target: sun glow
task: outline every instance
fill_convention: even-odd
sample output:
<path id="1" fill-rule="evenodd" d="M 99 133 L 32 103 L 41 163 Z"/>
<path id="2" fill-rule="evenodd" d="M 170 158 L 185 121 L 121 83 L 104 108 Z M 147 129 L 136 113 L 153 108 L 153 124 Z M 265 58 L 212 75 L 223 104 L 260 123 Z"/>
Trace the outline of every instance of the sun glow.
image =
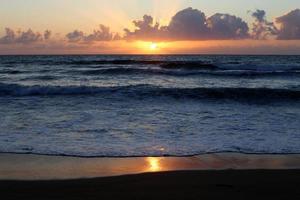
<path id="1" fill-rule="evenodd" d="M 168 43 L 164 42 L 152 42 L 140 41 L 136 41 L 134 46 L 139 49 L 140 53 L 153 54 L 160 53 L 164 53 L 166 48 L 168 47 Z"/>
<path id="2" fill-rule="evenodd" d="M 149 164 L 149 170 L 155 172 L 155 171 L 159 171 L 161 168 L 159 160 L 159 158 L 150 157 L 148 158 L 147 159 L 147 160 Z"/>
<path id="3" fill-rule="evenodd" d="M 157 50 L 158 46 L 157 47 L 157 43 L 151 43 L 149 47 L 151 51 L 152 50 L 153 51 Z"/>

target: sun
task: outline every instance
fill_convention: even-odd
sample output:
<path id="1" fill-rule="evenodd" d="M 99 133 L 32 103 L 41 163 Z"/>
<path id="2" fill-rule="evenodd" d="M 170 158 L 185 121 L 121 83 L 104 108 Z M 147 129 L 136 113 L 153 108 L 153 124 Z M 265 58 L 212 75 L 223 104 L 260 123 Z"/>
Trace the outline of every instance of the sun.
<path id="1" fill-rule="evenodd" d="M 158 47 L 157 43 L 151 43 L 149 47 L 150 49 L 150 50 L 154 51 L 158 49 Z"/>
<path id="2" fill-rule="evenodd" d="M 135 41 L 134 46 L 134 47 L 139 49 L 139 53 L 151 54 L 164 53 L 166 49 L 169 45 L 168 43 L 164 42 L 140 41 Z"/>

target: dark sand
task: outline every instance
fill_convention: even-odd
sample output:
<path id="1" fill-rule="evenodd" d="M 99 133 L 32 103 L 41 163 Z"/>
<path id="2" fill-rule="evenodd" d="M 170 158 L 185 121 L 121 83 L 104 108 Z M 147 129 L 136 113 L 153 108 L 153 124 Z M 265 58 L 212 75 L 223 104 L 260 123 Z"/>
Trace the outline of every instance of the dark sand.
<path id="1" fill-rule="evenodd" d="M 188 171 L 166 172 L 148 173 L 144 174 L 90 179 L 55 181 L 0 181 L 0 193 L 1 199 L 77 199 L 154 199 L 181 199 L 183 200 L 190 199 L 282 199 L 286 200 L 293 199 L 300 199 L 300 170 L 222 170 L 218 171 Z"/>

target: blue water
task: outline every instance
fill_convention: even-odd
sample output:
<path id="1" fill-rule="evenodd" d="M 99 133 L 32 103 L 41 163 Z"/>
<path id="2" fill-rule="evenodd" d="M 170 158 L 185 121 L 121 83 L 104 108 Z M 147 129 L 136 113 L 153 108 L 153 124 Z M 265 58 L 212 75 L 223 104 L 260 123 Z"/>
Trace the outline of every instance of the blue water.
<path id="1" fill-rule="evenodd" d="M 218 152 L 273 153 L 300 153 L 300 56 L 0 56 L 0 152 L 29 153 L 81 156 L 155 156 L 170 155 L 179 156 Z"/>

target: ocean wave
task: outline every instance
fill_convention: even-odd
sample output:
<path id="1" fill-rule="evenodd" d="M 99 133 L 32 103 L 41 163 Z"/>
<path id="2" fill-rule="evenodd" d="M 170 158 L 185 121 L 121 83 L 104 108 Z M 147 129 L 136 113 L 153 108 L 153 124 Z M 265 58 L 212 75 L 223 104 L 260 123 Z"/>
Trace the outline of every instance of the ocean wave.
<path id="1" fill-rule="evenodd" d="M 154 65 L 162 68 L 169 69 L 197 69 L 204 70 L 202 69 L 209 70 L 214 70 L 218 69 L 218 67 L 212 63 L 200 61 L 170 61 L 150 60 L 96 60 L 92 61 L 67 61 L 55 63 L 57 65 L 63 65 L 82 66 L 97 65 L 101 68 L 101 65 L 107 66 L 108 65 L 116 66 L 117 65 L 126 66 L 131 65 L 129 66 L 135 65 L 133 66 L 139 65 L 137 66 Z"/>
<path id="2" fill-rule="evenodd" d="M 173 70 L 158 68 L 140 68 L 120 67 L 114 67 L 112 68 L 105 68 L 95 69 L 75 70 L 70 70 L 65 72 L 68 74 L 72 74 L 87 75 L 91 76 L 104 75 L 131 75 L 135 74 L 148 75 L 160 75 L 179 76 L 198 75 L 203 74 L 204 71 L 200 71 L 182 70 Z"/>
<path id="3" fill-rule="evenodd" d="M 141 68 L 137 67 L 100 67 L 98 68 L 81 69 L 73 70 L 75 69 L 65 71 L 64 73 L 69 74 L 74 74 L 94 76 L 101 75 L 131 75 L 135 74 L 148 75 L 158 75 L 181 76 L 204 75 L 216 76 L 241 77 L 262 77 L 285 76 L 300 76 L 300 71 L 264 71 L 242 70 L 208 70 L 203 68 L 202 70 L 196 69 L 193 70 L 189 69 L 172 69 L 156 67 Z"/>
<path id="4" fill-rule="evenodd" d="M 3 62 L 2 63 L 6 65 L 23 64 L 30 64 L 49 65 L 79 65 L 77 66 L 84 65 L 104 65 L 108 64 L 117 65 L 126 65 L 141 64 L 156 65 L 165 63 L 165 61 L 155 60 L 143 60 L 123 59 L 119 59 L 97 60 L 99 59 L 93 60 L 71 60 L 73 59 L 67 60 L 57 60 L 53 59 L 45 60 L 34 60 L 28 59 L 30 60 L 18 60 Z"/>
<path id="5" fill-rule="evenodd" d="M 203 58 L 192 60 L 187 57 L 182 60 L 171 60 L 164 58 L 151 60 L 151 58 L 135 57 L 130 59 L 126 58 L 106 59 L 90 59 L 66 57 L 60 57 L 54 58 L 49 57 L 49 58 L 39 59 L 25 58 L 21 59 L 2 61 L 0 64 L 10 68 L 10 70 L 1 70 L 3 74 L 12 74 L 25 73 L 17 69 L 18 65 L 26 66 L 35 65 L 43 68 L 48 67 L 47 70 L 54 70 L 63 68 L 64 69 L 71 69 L 68 71 L 72 72 L 72 68 L 76 72 L 77 69 L 86 68 L 93 68 L 99 71 L 95 71 L 81 72 L 84 74 L 92 75 L 93 73 L 112 74 L 119 74 L 126 73 L 124 74 L 139 73 L 177 75 L 186 75 L 203 74 L 231 76 L 258 76 L 297 75 L 300 73 L 300 63 L 293 60 L 288 62 L 282 59 L 278 61 L 267 59 L 265 60 L 261 59 L 256 61 L 246 57 L 239 57 L 237 58 L 233 57 L 227 58 L 213 57 L 209 59 L 205 59 Z M 160 69 L 155 71 L 156 67 Z"/>
<path id="6" fill-rule="evenodd" d="M 28 65 L 34 64 L 37 65 L 50 65 L 48 66 L 56 65 L 54 66 L 63 65 L 79 66 L 100 65 L 153 65 L 160 66 L 164 68 L 187 68 L 195 69 L 199 68 L 214 69 L 246 69 L 251 70 L 269 69 L 270 71 L 277 70 L 300 70 L 300 64 L 298 60 L 286 60 L 286 59 L 278 61 L 269 58 L 258 60 L 256 61 L 246 57 L 239 57 L 238 61 L 233 58 L 223 58 L 213 57 L 210 59 L 198 59 L 192 60 L 187 57 L 186 56 L 184 60 L 156 59 L 135 58 L 127 59 L 118 58 L 114 59 L 82 59 L 78 58 L 74 59 L 66 57 L 59 58 L 33 59 L 34 58 L 7 60 L 0 61 L 2 65 L 13 67 L 17 64 Z"/>
<path id="7" fill-rule="evenodd" d="M 2 70 L 1 69 L 0 74 L 7 74 L 12 75 L 16 74 L 29 73 L 27 71 L 15 70 Z"/>
<path id="8" fill-rule="evenodd" d="M 22 81 L 30 81 L 35 80 L 40 81 L 38 80 L 43 81 L 50 81 L 59 79 L 61 77 L 59 77 L 52 75 L 32 75 L 34 76 L 29 76 L 19 79 Z"/>
<path id="9" fill-rule="evenodd" d="M 198 63 L 204 63 L 201 61 L 174 61 L 154 60 L 144 60 L 124 59 L 109 59 L 107 60 L 27 60 L 13 61 L 3 62 L 3 64 L 19 64 L 17 63 L 24 64 L 30 64 L 51 65 L 104 65 L 108 64 L 117 65 L 136 65 L 140 64 L 149 65 L 166 65 L 170 63 L 174 63 L 175 64 L 180 63 L 184 64 L 185 63 L 189 64 Z"/>
<path id="10" fill-rule="evenodd" d="M 201 99 L 226 99 L 249 100 L 253 100 L 257 101 L 262 100 L 269 100 L 273 101 L 286 100 L 300 100 L 300 92 L 297 88 L 293 89 L 252 88 L 164 88 L 151 85 L 136 85 L 130 86 L 108 87 L 84 86 L 43 86 L 39 85 L 29 86 L 14 84 L 8 84 L 0 83 L 0 96 L 43 96 L 76 95 L 116 95 L 122 97 L 142 97 L 146 98 L 163 97 L 169 97 L 178 99 L 182 98 Z"/>

